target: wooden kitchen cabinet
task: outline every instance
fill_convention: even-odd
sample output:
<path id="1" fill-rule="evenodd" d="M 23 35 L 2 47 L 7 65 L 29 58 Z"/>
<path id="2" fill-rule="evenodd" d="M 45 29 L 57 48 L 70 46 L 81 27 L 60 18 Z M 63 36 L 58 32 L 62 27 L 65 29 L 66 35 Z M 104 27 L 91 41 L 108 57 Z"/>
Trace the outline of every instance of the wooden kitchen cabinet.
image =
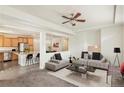
<path id="1" fill-rule="evenodd" d="M 4 41 L 3 46 L 6 47 L 11 47 L 11 38 L 5 37 L 4 36 L 4 40 L 3 43 Z"/>
<path id="2" fill-rule="evenodd" d="M 0 62 L 2 62 L 4 58 L 4 53 L 1 52 L 0 55 Z"/>
<path id="3" fill-rule="evenodd" d="M 18 37 L 18 42 L 28 43 L 28 38 L 26 37 Z"/>
<path id="4" fill-rule="evenodd" d="M 3 35 L 0 35 L 0 47 L 4 46 L 3 45 L 3 37 L 4 39 Z"/>
<path id="5" fill-rule="evenodd" d="M 12 54 L 12 60 L 15 61 L 13 60 L 18 60 L 18 55 L 17 55 L 13 53 Z"/>
<path id="6" fill-rule="evenodd" d="M 14 38 L 10 37 L 12 38 L 2 35 L 0 35 L 0 47 L 17 47 L 19 42 L 27 43 L 30 47 L 30 50 L 33 50 L 33 37 L 28 36 L 26 37 L 22 37 L 24 36 L 20 37 L 22 36 L 18 37 L 12 37 Z"/>
<path id="7" fill-rule="evenodd" d="M 18 42 L 23 42 L 23 37 L 18 37 Z"/>
<path id="8" fill-rule="evenodd" d="M 24 43 L 28 43 L 28 38 L 24 37 L 23 40 Z"/>
<path id="9" fill-rule="evenodd" d="M 11 38 L 11 41 L 12 45 L 11 43 L 12 47 L 17 47 L 18 45 L 18 38 Z"/>
<path id="10" fill-rule="evenodd" d="M 33 45 L 33 38 L 31 37 L 28 38 L 28 43 L 29 45 Z"/>

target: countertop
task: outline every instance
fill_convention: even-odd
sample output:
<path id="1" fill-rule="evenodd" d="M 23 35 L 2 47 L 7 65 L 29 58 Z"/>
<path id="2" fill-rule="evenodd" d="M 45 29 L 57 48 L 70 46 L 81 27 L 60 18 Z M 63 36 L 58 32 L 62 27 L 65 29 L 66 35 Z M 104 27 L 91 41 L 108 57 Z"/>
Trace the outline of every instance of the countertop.
<path id="1" fill-rule="evenodd" d="M 14 47 L 0 47 L 0 52 L 4 52 L 2 53 L 7 52 L 12 52 L 12 49 L 17 49 Z"/>
<path id="2" fill-rule="evenodd" d="M 32 54 L 36 54 L 40 52 L 38 51 L 31 51 L 29 52 L 13 52 L 14 54 L 19 55 L 25 55 Z"/>
<path id="3" fill-rule="evenodd" d="M 13 51 L 7 50 L 0 50 L 0 53 L 11 52 Z"/>

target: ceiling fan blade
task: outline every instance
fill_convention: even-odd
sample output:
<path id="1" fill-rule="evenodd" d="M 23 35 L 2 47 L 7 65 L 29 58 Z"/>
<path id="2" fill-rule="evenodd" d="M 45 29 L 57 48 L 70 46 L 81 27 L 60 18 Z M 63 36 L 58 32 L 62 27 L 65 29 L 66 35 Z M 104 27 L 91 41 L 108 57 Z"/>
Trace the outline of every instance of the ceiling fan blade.
<path id="1" fill-rule="evenodd" d="M 73 21 L 70 22 L 72 26 L 76 26 L 76 23 Z"/>
<path id="2" fill-rule="evenodd" d="M 73 22 L 72 26 L 76 26 L 75 22 L 74 24 Z"/>
<path id="3" fill-rule="evenodd" d="M 74 20 L 80 22 L 85 22 L 87 20 L 83 19 L 85 20 L 79 19 Z"/>
<path id="4" fill-rule="evenodd" d="M 68 19 L 72 19 L 71 18 L 64 16 L 61 17 Z"/>
<path id="5" fill-rule="evenodd" d="M 68 21 L 66 21 L 61 24 L 64 24 L 70 22 L 70 20 Z"/>
<path id="6" fill-rule="evenodd" d="M 73 19 L 78 18 L 81 14 L 82 13 L 77 13 L 73 18 Z"/>

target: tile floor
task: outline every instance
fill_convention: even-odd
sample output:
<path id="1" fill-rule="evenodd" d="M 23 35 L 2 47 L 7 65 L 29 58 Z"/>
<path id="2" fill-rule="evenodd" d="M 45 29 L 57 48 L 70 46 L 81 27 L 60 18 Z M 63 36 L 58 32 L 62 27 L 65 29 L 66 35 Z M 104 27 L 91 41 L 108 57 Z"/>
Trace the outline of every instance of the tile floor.
<path id="1" fill-rule="evenodd" d="M 15 59 L 15 61 L 11 61 L 5 62 L 1 63 L 3 62 L 0 62 L 0 70 L 4 70 L 18 65 L 18 63 Z"/>

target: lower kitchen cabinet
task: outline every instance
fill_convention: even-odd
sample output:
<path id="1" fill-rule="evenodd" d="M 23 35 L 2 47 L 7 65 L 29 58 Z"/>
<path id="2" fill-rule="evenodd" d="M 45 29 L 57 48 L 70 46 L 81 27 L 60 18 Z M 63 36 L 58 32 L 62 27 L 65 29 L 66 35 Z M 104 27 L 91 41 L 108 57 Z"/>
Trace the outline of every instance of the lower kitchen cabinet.
<path id="1" fill-rule="evenodd" d="M 12 54 L 12 61 L 17 60 L 18 60 L 18 55 L 17 55 L 13 53 Z"/>
<path id="2" fill-rule="evenodd" d="M 2 51 L 0 54 L 0 62 L 2 62 L 4 58 L 4 53 Z"/>

